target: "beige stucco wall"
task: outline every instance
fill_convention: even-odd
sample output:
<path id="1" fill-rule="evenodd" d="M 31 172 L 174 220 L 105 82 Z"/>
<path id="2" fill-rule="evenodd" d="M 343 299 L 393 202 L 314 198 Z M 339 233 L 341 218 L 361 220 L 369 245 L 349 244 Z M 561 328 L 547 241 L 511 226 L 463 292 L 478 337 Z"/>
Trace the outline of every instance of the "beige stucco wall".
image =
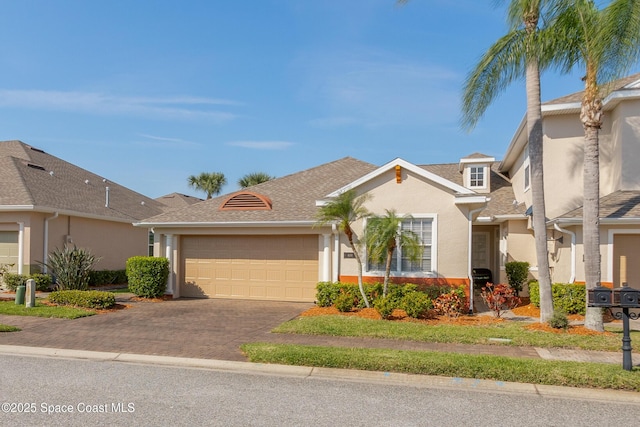
<path id="1" fill-rule="evenodd" d="M 612 142 L 614 158 L 612 162 L 610 173 L 618 177 L 619 181 L 611 190 L 640 190 L 640 171 L 638 166 L 640 163 L 640 144 L 637 143 L 640 139 L 640 100 L 623 102 L 617 107 L 613 118 L 615 125 L 612 135 Z"/>
<path id="2" fill-rule="evenodd" d="M 373 213 L 383 215 L 386 209 L 395 209 L 399 215 L 410 214 L 416 217 L 431 215 L 435 217 L 436 230 L 434 230 L 436 242 L 437 262 L 433 267 L 438 277 L 453 278 L 468 278 L 468 221 L 466 215 L 466 208 L 456 206 L 451 191 L 407 171 L 403 170 L 401 184 L 396 183 L 394 170 L 387 172 L 356 189 L 359 194 L 368 193 L 373 197 L 366 204 L 367 209 Z M 357 263 L 355 259 L 346 259 L 341 255 L 340 262 L 340 275 L 357 276 Z M 353 227 L 358 237 L 362 235 L 364 221 L 360 221 Z M 341 251 L 352 252 L 346 239 L 341 237 Z"/>

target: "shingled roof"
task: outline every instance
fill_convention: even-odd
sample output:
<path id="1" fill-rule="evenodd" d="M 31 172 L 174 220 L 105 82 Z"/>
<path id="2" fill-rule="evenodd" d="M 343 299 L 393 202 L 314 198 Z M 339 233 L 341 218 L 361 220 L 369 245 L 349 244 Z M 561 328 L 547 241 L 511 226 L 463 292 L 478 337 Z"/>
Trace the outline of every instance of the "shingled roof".
<path id="1" fill-rule="evenodd" d="M 600 207 L 599 211 L 601 219 L 617 219 L 621 220 L 628 219 L 636 219 L 640 218 L 640 191 L 617 191 L 605 196 L 600 199 Z M 564 219 L 581 219 L 583 215 L 583 207 L 580 207 L 558 217 Z"/>
<path id="2" fill-rule="evenodd" d="M 196 197 L 179 193 L 174 192 L 154 199 L 165 205 L 171 209 L 176 209 L 188 206 L 203 201 L 203 199 Z"/>
<path id="3" fill-rule="evenodd" d="M 612 83 L 603 88 L 603 95 L 616 91 L 620 91 L 638 89 L 634 87 L 626 87 L 640 79 L 640 72 L 614 81 Z M 565 104 L 580 103 L 584 94 L 584 91 L 580 91 L 551 100 L 543 103 L 543 106 L 549 106 L 561 104 Z"/>
<path id="4" fill-rule="evenodd" d="M 9 211 L 29 210 L 47 212 L 59 212 L 67 214 L 124 222 L 132 222 L 163 212 L 167 207 L 161 203 L 58 158 L 20 141 L 1 141 L 0 146 L 0 210 Z M 108 205 L 107 207 L 107 186 L 109 190 Z"/>
<path id="5" fill-rule="evenodd" d="M 227 194 L 143 220 L 142 224 L 172 224 L 183 223 L 187 224 L 285 222 L 314 222 L 317 210 L 315 202 L 333 191 L 342 187 L 362 176 L 376 169 L 376 166 L 350 157 L 346 157 L 341 159 L 293 174 L 278 178 L 244 189 L 235 193 Z M 222 204 L 235 194 L 245 193 L 249 192 L 262 196 L 271 201 L 270 209 L 250 210 L 220 210 Z"/>

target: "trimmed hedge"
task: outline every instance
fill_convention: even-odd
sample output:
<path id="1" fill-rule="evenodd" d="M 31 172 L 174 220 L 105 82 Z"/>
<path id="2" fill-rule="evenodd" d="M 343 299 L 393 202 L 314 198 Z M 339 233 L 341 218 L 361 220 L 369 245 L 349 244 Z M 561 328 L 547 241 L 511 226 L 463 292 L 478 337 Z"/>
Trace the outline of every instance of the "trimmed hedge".
<path id="1" fill-rule="evenodd" d="M 552 287 L 553 302 L 554 310 L 558 310 L 568 314 L 579 314 L 584 315 L 586 312 L 586 286 L 579 284 L 566 284 L 554 283 Z M 539 286 L 538 282 L 534 281 L 529 283 L 530 302 L 536 307 L 540 307 Z"/>
<path id="2" fill-rule="evenodd" d="M 7 273 L 3 275 L 3 280 L 8 289 L 12 291 L 16 291 L 17 287 L 21 285 L 26 285 L 27 279 L 34 279 L 36 286 L 36 290 L 42 292 L 50 290 L 53 282 L 52 277 L 46 274 L 35 273 L 31 275 L 23 275 L 12 273 Z"/>
<path id="3" fill-rule="evenodd" d="M 143 256 L 135 256 L 127 260 L 126 265 L 126 272 L 129 286 L 129 290 L 139 297 L 150 298 L 154 298 L 159 297 L 165 293 L 167 281 L 169 274 L 169 262 L 167 258 L 163 258 Z"/>
<path id="4" fill-rule="evenodd" d="M 65 305 L 69 305 L 86 308 L 104 309 L 113 307 L 116 303 L 114 294 L 110 292 L 102 291 L 65 290 L 51 292 L 49 296 L 49 301 L 56 304 Z"/>
<path id="5" fill-rule="evenodd" d="M 127 284 L 127 277 L 126 270 L 122 270 L 107 270 L 91 271 L 89 274 L 89 286 L 93 286 L 119 284 Z"/>

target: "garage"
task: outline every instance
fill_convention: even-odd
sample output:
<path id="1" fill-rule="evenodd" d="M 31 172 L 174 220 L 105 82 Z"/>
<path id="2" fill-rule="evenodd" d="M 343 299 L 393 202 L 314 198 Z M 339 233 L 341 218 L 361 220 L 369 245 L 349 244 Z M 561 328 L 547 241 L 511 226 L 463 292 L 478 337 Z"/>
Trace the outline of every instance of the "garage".
<path id="1" fill-rule="evenodd" d="M 640 234 L 615 234 L 613 242 L 613 282 L 615 287 L 620 286 L 620 257 L 625 255 L 627 260 L 626 265 L 627 270 L 626 274 L 629 286 L 636 288 L 640 288 L 640 282 L 638 278 L 640 277 L 640 249 Z"/>
<path id="2" fill-rule="evenodd" d="M 318 235 L 287 235 L 243 236 L 231 235 L 229 236 L 182 236 L 181 245 L 181 264 L 184 277 L 180 287 L 180 294 L 184 297 L 199 297 L 294 301 L 315 301 L 315 288 L 318 281 Z"/>
<path id="3" fill-rule="evenodd" d="M 14 264 L 10 271 L 17 271 L 19 247 L 18 242 L 18 231 L 0 231 L 0 266 Z"/>

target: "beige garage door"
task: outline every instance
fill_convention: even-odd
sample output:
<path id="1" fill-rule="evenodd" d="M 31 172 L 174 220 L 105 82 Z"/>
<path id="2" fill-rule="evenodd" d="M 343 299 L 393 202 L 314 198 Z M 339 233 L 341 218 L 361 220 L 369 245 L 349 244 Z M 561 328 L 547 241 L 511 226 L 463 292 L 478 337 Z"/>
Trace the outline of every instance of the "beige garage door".
<path id="1" fill-rule="evenodd" d="M 14 264 L 10 271 L 17 271 L 18 257 L 18 231 L 0 231 L 0 265 Z"/>
<path id="2" fill-rule="evenodd" d="M 182 264 L 185 279 L 181 283 L 181 296 L 190 297 L 210 297 L 296 301 L 313 301 L 315 297 L 315 289 L 318 279 L 318 237 L 314 235 L 302 236 L 183 236 L 181 242 Z"/>
<path id="3" fill-rule="evenodd" d="M 627 274 L 627 281 L 629 286 L 640 289 L 640 234 L 614 234 L 613 267 L 613 273 L 614 287 L 620 286 L 620 256 L 626 256 Z"/>

